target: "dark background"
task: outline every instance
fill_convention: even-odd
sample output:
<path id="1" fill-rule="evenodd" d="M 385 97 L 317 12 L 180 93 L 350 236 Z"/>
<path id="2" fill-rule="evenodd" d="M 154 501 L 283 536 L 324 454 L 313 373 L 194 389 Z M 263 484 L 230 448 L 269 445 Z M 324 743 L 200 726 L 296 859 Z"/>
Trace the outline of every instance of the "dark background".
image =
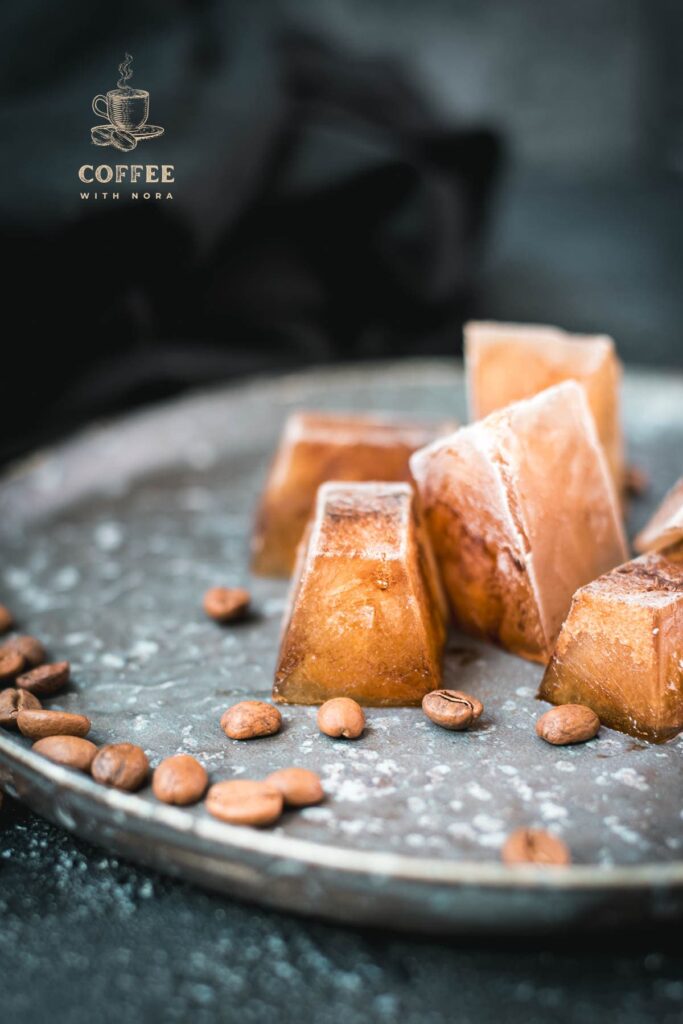
<path id="1" fill-rule="evenodd" d="M 674 0 L 577 0 L 567 5 L 528 0 L 425 0 L 232 3 L 218 0 L 117 2 L 10 0 L 2 6 L 2 182 L 0 222 L 5 240 L 6 311 L 17 323 L 3 334 L 6 384 L 0 410 L 0 458 L 7 459 L 93 418 L 191 386 L 248 373 L 347 359 L 460 351 L 462 319 L 471 316 L 557 323 L 572 330 L 612 332 L 626 361 L 681 366 L 683 192 L 682 63 L 683 8 Z M 125 50 L 135 57 L 132 84 L 151 91 L 150 121 L 165 127 L 165 134 L 127 154 L 91 145 L 92 97 L 115 86 Z M 173 201 L 130 201 L 124 184 L 120 200 L 81 200 L 77 172 L 82 163 L 174 163 Z"/>
<path id="2" fill-rule="evenodd" d="M 527 0 L 328 1 L 324 3 L 123 2 L 6 0 L 1 9 L 0 216 L 5 251 L 0 462 L 102 416 L 218 379 L 337 360 L 459 352 L 461 321 L 470 316 L 557 323 L 569 329 L 612 333 L 626 362 L 680 368 L 683 363 L 681 276 L 683 224 L 683 18 L 678 0 L 578 0 L 564 4 Z M 668 932 L 521 942 L 431 941 L 313 924 L 232 903 L 119 862 L 7 802 L 0 816 L 0 1001 L 4 1021 L 274 1020 L 439 1022 L 542 1021 L 678 1022 L 683 1001 L 679 934 Z M 139 203 L 82 200 L 76 170 L 85 162 L 129 163 L 133 157 L 90 145 L 91 97 L 113 87 L 126 49 L 135 57 L 133 84 L 151 90 L 151 122 L 165 126 L 165 136 L 139 146 L 134 160 L 176 165 L 172 203 Z"/>

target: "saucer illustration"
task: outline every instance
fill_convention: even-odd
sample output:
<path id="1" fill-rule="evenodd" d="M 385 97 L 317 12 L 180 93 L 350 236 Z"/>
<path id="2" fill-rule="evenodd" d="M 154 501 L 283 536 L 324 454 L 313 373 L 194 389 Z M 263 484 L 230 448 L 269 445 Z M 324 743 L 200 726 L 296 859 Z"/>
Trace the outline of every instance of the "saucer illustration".
<path id="1" fill-rule="evenodd" d="M 159 126 L 148 124 L 146 124 L 130 133 L 139 141 L 147 140 L 158 137 L 163 134 L 165 129 Z"/>
<path id="2" fill-rule="evenodd" d="M 134 88 L 128 84 L 133 75 L 132 67 L 133 57 L 127 53 L 124 60 L 119 66 L 119 78 L 116 88 L 94 97 L 92 104 L 93 112 L 103 119 L 105 123 L 91 128 L 91 140 L 93 144 L 103 147 L 113 147 L 121 151 L 128 152 L 134 150 L 139 142 L 159 137 L 164 133 L 164 128 L 147 123 L 149 115 L 149 91 Z"/>

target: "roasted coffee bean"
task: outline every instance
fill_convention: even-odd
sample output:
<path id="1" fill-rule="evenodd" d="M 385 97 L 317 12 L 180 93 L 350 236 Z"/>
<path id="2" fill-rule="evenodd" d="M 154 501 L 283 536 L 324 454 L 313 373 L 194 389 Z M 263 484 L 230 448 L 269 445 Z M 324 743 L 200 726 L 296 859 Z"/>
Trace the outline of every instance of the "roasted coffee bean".
<path id="1" fill-rule="evenodd" d="M 482 715 L 484 705 L 476 698 L 459 691 L 446 689 L 439 689 L 426 694 L 422 702 L 422 709 L 425 715 L 436 724 L 448 730 L 458 731 L 466 729 Z"/>
<path id="2" fill-rule="evenodd" d="M 567 865 L 571 863 L 571 858 L 569 850 L 564 842 L 559 838 L 539 829 L 521 828 L 511 834 L 505 843 L 502 850 L 502 860 L 507 864 L 514 864 L 531 863 L 541 865 Z"/>
<path id="3" fill-rule="evenodd" d="M 283 797 L 280 791 L 267 783 L 247 780 L 230 780 L 215 784 L 209 789 L 205 803 L 207 811 L 215 817 L 223 821 L 238 825 L 264 826 L 274 823 L 280 816 L 283 809 Z"/>
<path id="4" fill-rule="evenodd" d="M 208 774 L 202 765 L 192 756 L 182 754 L 169 757 L 163 760 L 154 771 L 152 786 L 153 792 L 157 799 L 168 804 L 187 805 L 198 802 L 205 793 L 208 783 Z"/>
<path id="5" fill-rule="evenodd" d="M 7 640 L 4 646 L 20 653 L 23 657 L 27 668 L 31 669 L 43 664 L 46 660 L 46 652 L 44 647 L 41 642 L 34 637 L 26 635 L 18 635 Z"/>
<path id="6" fill-rule="evenodd" d="M 624 475 L 624 490 L 626 494 L 632 497 L 639 497 L 643 495 L 648 491 L 650 484 L 649 475 L 643 468 L 633 465 L 626 467 Z"/>
<path id="7" fill-rule="evenodd" d="M 285 804 L 292 807 L 302 807 L 317 804 L 325 797 L 320 778 L 315 772 L 305 769 L 293 767 L 276 771 L 267 776 L 264 781 L 275 788 L 282 794 Z"/>
<path id="8" fill-rule="evenodd" d="M 41 709 L 41 704 L 37 697 L 26 691 L 14 689 L 8 689 L 0 692 L 0 725 L 6 728 L 16 728 L 18 713 L 23 710 Z"/>
<path id="9" fill-rule="evenodd" d="M 88 772 L 97 753 L 97 748 L 95 744 L 85 738 L 69 735 L 51 735 L 43 738 L 34 743 L 32 749 L 36 752 L 61 765 Z"/>
<path id="10" fill-rule="evenodd" d="M 146 754 L 139 746 L 129 743 L 108 744 L 100 748 L 92 764 L 91 770 L 93 778 L 100 784 L 131 792 L 140 789 L 147 779 L 149 771 L 149 764 Z"/>
<path id="11" fill-rule="evenodd" d="M 225 711 L 220 721 L 221 727 L 228 737 L 232 739 L 246 740 L 275 734 L 281 729 L 282 717 L 278 709 L 269 703 L 258 701 L 244 701 L 234 705 Z"/>
<path id="12" fill-rule="evenodd" d="M 237 620 L 244 617 L 248 610 L 250 602 L 250 595 L 248 591 L 242 588 L 213 587 L 204 594 L 203 604 L 204 610 L 209 617 L 218 622 L 223 623 Z"/>
<path id="13" fill-rule="evenodd" d="M 0 634 L 7 632 L 14 626 L 14 619 L 11 613 L 7 607 L 1 604 L 0 605 Z"/>
<path id="14" fill-rule="evenodd" d="M 0 648 L 0 686 L 13 682 L 17 676 L 21 674 L 25 666 L 25 661 L 23 656 L 20 652 L 8 647 Z"/>
<path id="15" fill-rule="evenodd" d="M 17 715 L 17 723 L 20 733 L 34 740 L 53 735 L 85 737 L 90 730 L 91 722 L 86 716 L 62 711 L 42 709 L 25 709 L 19 711 Z"/>
<path id="16" fill-rule="evenodd" d="M 544 713 L 536 722 L 536 733 L 543 740 L 554 745 L 565 745 L 584 742 L 594 738 L 600 729 L 600 720 L 594 711 L 585 705 L 577 704 L 565 704 L 553 708 Z"/>
<path id="17" fill-rule="evenodd" d="M 324 703 L 318 711 L 317 720 L 318 727 L 321 732 L 331 737 L 353 739 L 357 738 L 363 733 L 365 726 L 365 716 L 362 708 L 354 699 L 340 697 L 331 699 Z"/>
<path id="18" fill-rule="evenodd" d="M 19 676 L 16 681 L 16 687 L 41 696 L 53 695 L 60 690 L 68 683 L 70 675 L 70 666 L 68 661 L 42 665 Z"/>

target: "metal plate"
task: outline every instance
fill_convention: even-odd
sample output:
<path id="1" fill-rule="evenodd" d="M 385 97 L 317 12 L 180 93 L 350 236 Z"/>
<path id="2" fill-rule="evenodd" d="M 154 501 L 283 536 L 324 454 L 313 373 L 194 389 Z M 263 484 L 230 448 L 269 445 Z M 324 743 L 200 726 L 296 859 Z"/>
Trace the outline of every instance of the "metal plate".
<path id="1" fill-rule="evenodd" d="M 177 809 L 158 804 L 147 790 L 135 796 L 102 789 L 88 778 L 42 760 L 18 734 L 0 733 L 0 782 L 42 814 L 89 839 L 159 868 L 241 897 L 335 919 L 438 931 L 523 931 L 670 918 L 683 912 L 683 828 L 680 780 L 682 740 L 653 747 L 606 729 L 589 745 L 558 749 L 544 745 L 533 733 L 540 668 L 464 637 L 452 636 L 446 660 L 446 683 L 482 697 L 486 715 L 469 733 L 451 734 L 431 725 L 417 709 L 369 710 L 367 734 L 357 743 L 331 740 L 317 733 L 314 708 L 285 708 L 282 734 L 255 742 L 228 742 L 217 724 L 224 707 L 244 696 L 269 697 L 286 584 L 247 578 L 247 545 L 251 513 L 284 417 L 294 407 L 364 409 L 465 418 L 462 372 L 451 364 L 420 361 L 304 374 L 198 394 L 101 427 L 34 459 L 0 483 L 1 598 L 17 612 L 23 630 L 42 637 L 55 657 L 72 661 L 73 684 L 53 705 L 89 714 L 96 742 L 131 740 L 144 746 L 152 762 L 178 751 L 196 754 L 214 779 L 260 777 L 277 767 L 298 764 L 320 771 L 330 798 L 321 806 L 289 814 L 271 831 L 244 830 L 215 822 L 201 808 Z M 625 381 L 625 411 L 631 458 L 651 473 L 652 491 L 632 509 L 631 532 L 641 524 L 681 469 L 683 442 L 682 378 L 632 372 Z M 497 861 L 507 831 L 523 824 L 550 828 L 569 841 L 576 863 L 568 870 L 508 869 Z M 243 625 L 222 629 L 204 618 L 200 601 L 206 586 L 248 582 L 258 613 Z"/>

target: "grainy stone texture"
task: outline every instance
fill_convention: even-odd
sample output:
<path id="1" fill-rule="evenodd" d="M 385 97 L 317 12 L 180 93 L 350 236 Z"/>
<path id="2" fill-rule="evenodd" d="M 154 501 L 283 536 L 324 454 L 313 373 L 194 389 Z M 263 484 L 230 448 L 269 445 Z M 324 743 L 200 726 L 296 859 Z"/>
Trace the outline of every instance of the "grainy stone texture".
<path id="1" fill-rule="evenodd" d="M 449 1024 L 453 1019 L 453 979 L 457 977 L 457 1019 L 460 1024 L 499 1024 L 502 1007 L 506 1024 L 579 1024 L 602 1019 L 627 1024 L 679 1024 L 683 1010 L 683 965 L 679 928 L 628 937 L 621 933 L 593 942 L 563 938 L 535 943 L 521 940 L 418 941 L 386 932 L 339 928 L 230 901 L 133 866 L 70 836 L 9 799 L 2 810 L 0 860 L 0 951 L 3 1024 L 90 1024 L 95 1019 L 105 1024 L 222 1024 L 233 1019 L 226 1007 L 237 1007 L 243 1024 L 295 1024 L 302 1020 L 325 1024 L 426 1024 Z"/>
<path id="2" fill-rule="evenodd" d="M 245 1024 L 315 1019 L 317 1024 L 447 1023 L 453 1016 L 453 977 L 457 978 L 458 1018 L 463 1024 L 498 1022 L 502 1005 L 508 1024 L 583 1023 L 590 1019 L 619 1019 L 620 1024 L 677 1024 L 683 1011 L 680 926 L 647 934 L 552 941 L 420 940 L 305 921 L 230 901 L 133 866 L 43 821 L 12 800 L 6 800 L 0 819 L 0 960 L 3 977 L 3 1020 L 6 1024 L 120 1022 L 124 1006 L 127 1024 L 222 1022 L 228 1005 L 238 1005 Z M 228 743 L 216 723 L 228 700 L 268 695 L 270 665 L 259 665 L 263 634 L 275 643 L 284 587 L 260 583 L 256 600 L 262 619 L 225 632 L 204 619 L 196 597 L 214 581 L 217 559 L 234 585 L 240 582 L 248 506 L 257 492 L 266 458 L 253 470 L 247 444 L 237 444 L 230 464 L 209 439 L 220 437 L 226 421 L 224 396 L 217 394 L 184 419 L 189 447 L 176 453 L 186 468 L 163 473 L 125 497 L 125 483 L 110 500 L 78 501 L 75 510 L 54 511 L 53 545 L 41 538 L 39 525 L 5 538 L 0 588 L 14 610 L 16 594 L 23 620 L 74 664 L 74 682 L 49 705 L 80 711 L 86 691 L 97 742 L 140 738 L 154 761 L 178 750 L 195 753 L 208 743 L 212 778 L 243 773 L 260 751 L 272 769 L 297 762 L 316 769 L 331 752 L 324 781 L 336 815 L 315 821 L 325 806 L 289 816 L 284 826 L 353 846 L 361 842 L 419 851 L 420 842 L 452 856 L 470 851 L 493 860 L 496 850 L 476 840 L 497 808 L 473 782 L 491 747 L 522 736 L 539 752 L 532 725 L 542 706 L 533 700 L 534 684 L 515 675 L 521 663 L 488 651 L 505 687 L 506 729 L 448 736 L 425 721 L 423 730 L 439 735 L 447 754 L 411 771 L 406 785 L 429 783 L 419 805 L 392 801 L 392 814 L 401 809 L 395 832 L 385 830 L 379 794 L 391 781 L 386 734 L 401 724 L 403 712 L 375 712 L 366 737 L 352 747 L 316 737 L 315 709 L 302 709 L 292 732 L 293 746 L 306 741 L 306 756 L 293 759 L 282 735 L 253 744 Z M 646 749 L 608 731 L 605 738 L 573 752 L 547 749 L 531 779 L 520 778 L 522 762 L 501 759 L 495 792 L 513 796 L 516 815 L 544 793 L 538 824 L 558 827 L 555 807 L 568 808 L 570 828 L 580 813 L 578 802 L 568 800 L 569 780 L 594 778 L 599 808 L 610 792 L 627 808 L 629 798 L 660 799 L 667 764 L 680 761 L 680 745 Z M 661 443 L 665 429 L 677 412 L 673 387 L 648 377 L 627 385 L 632 458 L 653 472 L 648 500 L 633 505 L 632 527 L 640 526 L 678 472 L 676 448 Z M 451 376 L 407 367 L 396 374 L 340 376 L 343 388 L 333 395 L 327 377 L 304 388 L 307 404 L 420 410 L 433 402 L 426 382 L 440 381 L 440 409 L 463 416 L 462 394 L 450 405 Z M 591 840 L 592 847 L 627 861 L 681 856 L 665 842 L 680 836 L 680 823 L 672 818 L 671 836 L 659 831 L 653 811 L 628 843 L 614 829 L 630 825 L 622 813 Z M 482 696 L 480 649 L 468 640 L 451 641 L 448 684 Z M 60 482 L 72 493 L 87 482 L 87 441 L 83 464 L 68 471 L 51 461 L 38 468 L 34 494 L 53 509 Z M 246 401 L 283 416 L 303 392 L 291 383 L 267 394 L 243 389 Z M 443 800 L 458 835 L 446 841 L 427 826 Z M 127 445 L 126 431 L 109 450 L 120 474 L 136 451 Z M 454 795 L 447 779 L 467 765 L 471 780 Z M 153 717 L 169 715 L 176 703 L 175 726 L 155 733 Z M 271 424 L 253 439 L 263 454 L 277 431 Z M 246 481 L 244 496 L 231 487 L 230 466 Z M 400 837 L 409 811 L 421 831 Z M 191 515 L 196 535 L 191 548 L 183 531 Z M 639 395 L 650 412 L 647 424 L 637 408 Z M 19 488 L 15 509 L 26 507 L 25 492 Z M 9 504 L 8 485 L 2 485 L 0 503 Z M 99 605 L 89 599 L 102 586 Z M 248 751 L 248 764 L 234 758 Z"/>

